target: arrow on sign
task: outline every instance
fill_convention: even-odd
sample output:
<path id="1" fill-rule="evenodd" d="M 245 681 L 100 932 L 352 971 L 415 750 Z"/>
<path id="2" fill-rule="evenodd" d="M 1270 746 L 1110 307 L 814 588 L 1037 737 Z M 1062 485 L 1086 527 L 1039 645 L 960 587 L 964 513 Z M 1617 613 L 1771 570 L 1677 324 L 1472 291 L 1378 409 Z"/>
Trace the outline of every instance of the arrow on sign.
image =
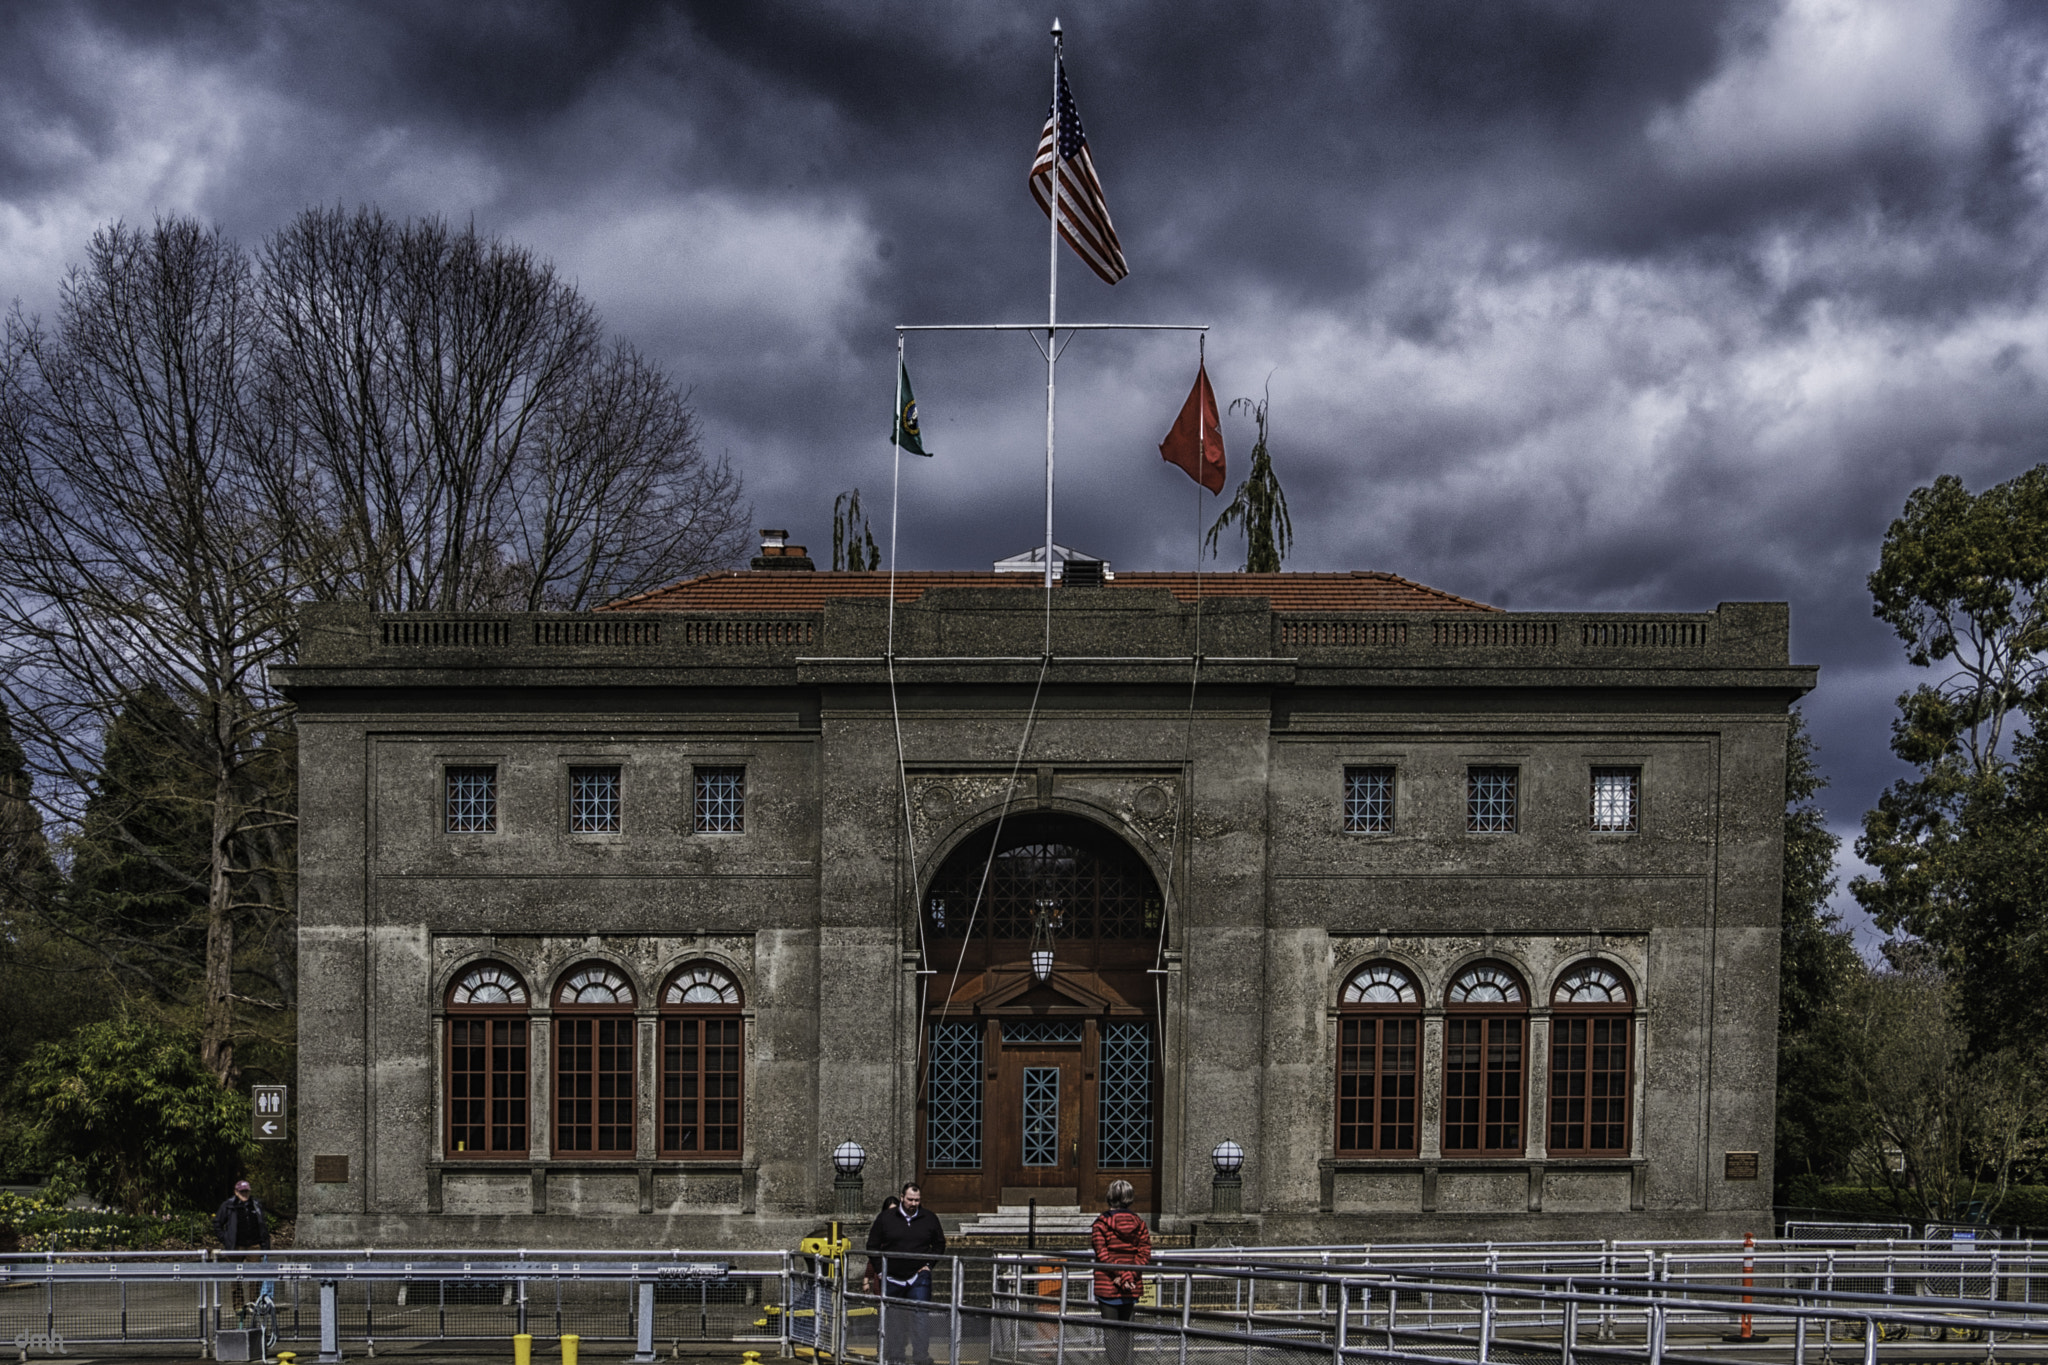
<path id="1" fill-rule="evenodd" d="M 278 1124 L 274 1121 L 265 1121 L 260 1126 L 261 1131 L 265 1136 L 274 1135 L 278 1130 Z"/>

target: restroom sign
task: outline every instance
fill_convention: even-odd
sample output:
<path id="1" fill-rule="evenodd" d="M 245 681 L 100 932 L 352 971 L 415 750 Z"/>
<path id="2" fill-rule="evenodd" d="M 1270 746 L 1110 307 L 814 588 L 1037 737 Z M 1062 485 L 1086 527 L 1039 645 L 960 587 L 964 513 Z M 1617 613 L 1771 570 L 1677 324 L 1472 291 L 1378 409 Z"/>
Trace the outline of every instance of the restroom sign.
<path id="1" fill-rule="evenodd" d="M 258 1085 L 252 1087 L 252 1136 L 259 1141 L 283 1141 L 288 1135 L 287 1106 L 288 1087 L 283 1085 Z"/>

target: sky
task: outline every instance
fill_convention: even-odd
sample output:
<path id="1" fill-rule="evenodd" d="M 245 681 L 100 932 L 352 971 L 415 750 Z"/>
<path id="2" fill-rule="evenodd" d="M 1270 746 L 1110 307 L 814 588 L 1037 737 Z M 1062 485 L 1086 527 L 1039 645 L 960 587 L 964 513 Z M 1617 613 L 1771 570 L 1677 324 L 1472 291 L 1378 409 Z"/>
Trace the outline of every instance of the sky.
<path id="1" fill-rule="evenodd" d="M 462 0 L 10 0 L 0 11 L 0 298 L 44 314 L 97 226 L 192 214 L 253 246 L 307 206 L 373 204 L 398 217 L 438 215 L 532 247 L 692 394 L 708 447 L 733 459 L 762 524 L 823 552 L 835 494 L 856 487 L 887 544 L 896 324 L 1043 320 L 1048 230 L 1025 181 L 1051 92 L 1050 20 L 1065 22 L 1068 74 L 1131 273 L 1112 289 L 1063 256 L 1058 301 L 1063 319 L 1208 324 L 1207 361 L 1220 399 L 1268 398 L 1270 448 L 1294 515 L 1293 570 L 1381 569 L 1514 610 L 1710 610 L 1721 600 L 1789 600 L 1795 660 L 1823 670 L 1807 703 L 1849 876 L 1861 814 L 1904 769 L 1886 749 L 1895 697 L 1923 678 L 1871 610 L 1865 580 L 1909 492 L 1947 472 L 1977 491 L 2041 462 L 2048 444 L 2048 7 L 2023 0 L 1403 0 L 1111 2 Z M 909 357 L 931 460 L 905 462 L 898 527 L 902 567 L 978 568 L 1042 540 L 1044 366 L 1025 335 L 913 335 Z M 1199 526 L 1220 509 L 1155 453 L 1195 374 L 1192 333 L 1080 335 L 1059 367 L 1058 539 L 1129 570 L 1192 568 Z M 1252 443 L 1249 415 L 1225 417 L 1234 483 Z"/>

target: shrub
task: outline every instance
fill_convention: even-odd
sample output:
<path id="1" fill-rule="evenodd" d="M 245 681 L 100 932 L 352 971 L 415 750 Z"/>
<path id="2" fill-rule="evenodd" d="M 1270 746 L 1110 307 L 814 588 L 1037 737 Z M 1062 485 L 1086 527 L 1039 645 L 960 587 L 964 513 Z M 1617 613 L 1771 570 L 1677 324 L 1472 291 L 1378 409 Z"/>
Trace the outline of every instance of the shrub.
<path id="1" fill-rule="evenodd" d="M 88 1194 L 129 1214 L 153 1214 L 213 1207 L 247 1163 L 250 1113 L 247 1097 L 222 1089 L 200 1063 L 195 1035 L 140 1021 L 117 1020 L 88 1024 L 61 1041 L 40 1045 L 16 1078 L 15 1092 L 27 1139 L 54 1170 L 73 1169 Z"/>

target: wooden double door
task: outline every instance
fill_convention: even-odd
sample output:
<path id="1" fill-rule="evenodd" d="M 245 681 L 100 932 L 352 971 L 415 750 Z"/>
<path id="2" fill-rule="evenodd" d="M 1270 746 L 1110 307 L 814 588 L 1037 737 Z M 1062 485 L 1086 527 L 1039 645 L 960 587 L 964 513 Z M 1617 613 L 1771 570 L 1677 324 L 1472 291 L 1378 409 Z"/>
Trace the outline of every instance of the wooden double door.
<path id="1" fill-rule="evenodd" d="M 933 1069 L 935 1093 L 927 1107 L 926 1168 L 921 1177 L 928 1196 L 946 1211 L 987 1210 L 1036 1198 L 1046 1207 L 1069 1204 L 1100 1208 L 1114 1179 L 1131 1180 L 1141 1209 L 1154 1207 L 1157 1148 L 1157 1098 L 1156 1029 L 1148 1018 L 997 1018 L 975 1021 L 983 1058 L 980 1101 L 982 1119 L 977 1170 L 951 1163 L 967 1157 L 964 1143 L 948 1152 L 932 1141 L 932 1127 L 973 1106 L 962 1067 L 943 1078 Z"/>

